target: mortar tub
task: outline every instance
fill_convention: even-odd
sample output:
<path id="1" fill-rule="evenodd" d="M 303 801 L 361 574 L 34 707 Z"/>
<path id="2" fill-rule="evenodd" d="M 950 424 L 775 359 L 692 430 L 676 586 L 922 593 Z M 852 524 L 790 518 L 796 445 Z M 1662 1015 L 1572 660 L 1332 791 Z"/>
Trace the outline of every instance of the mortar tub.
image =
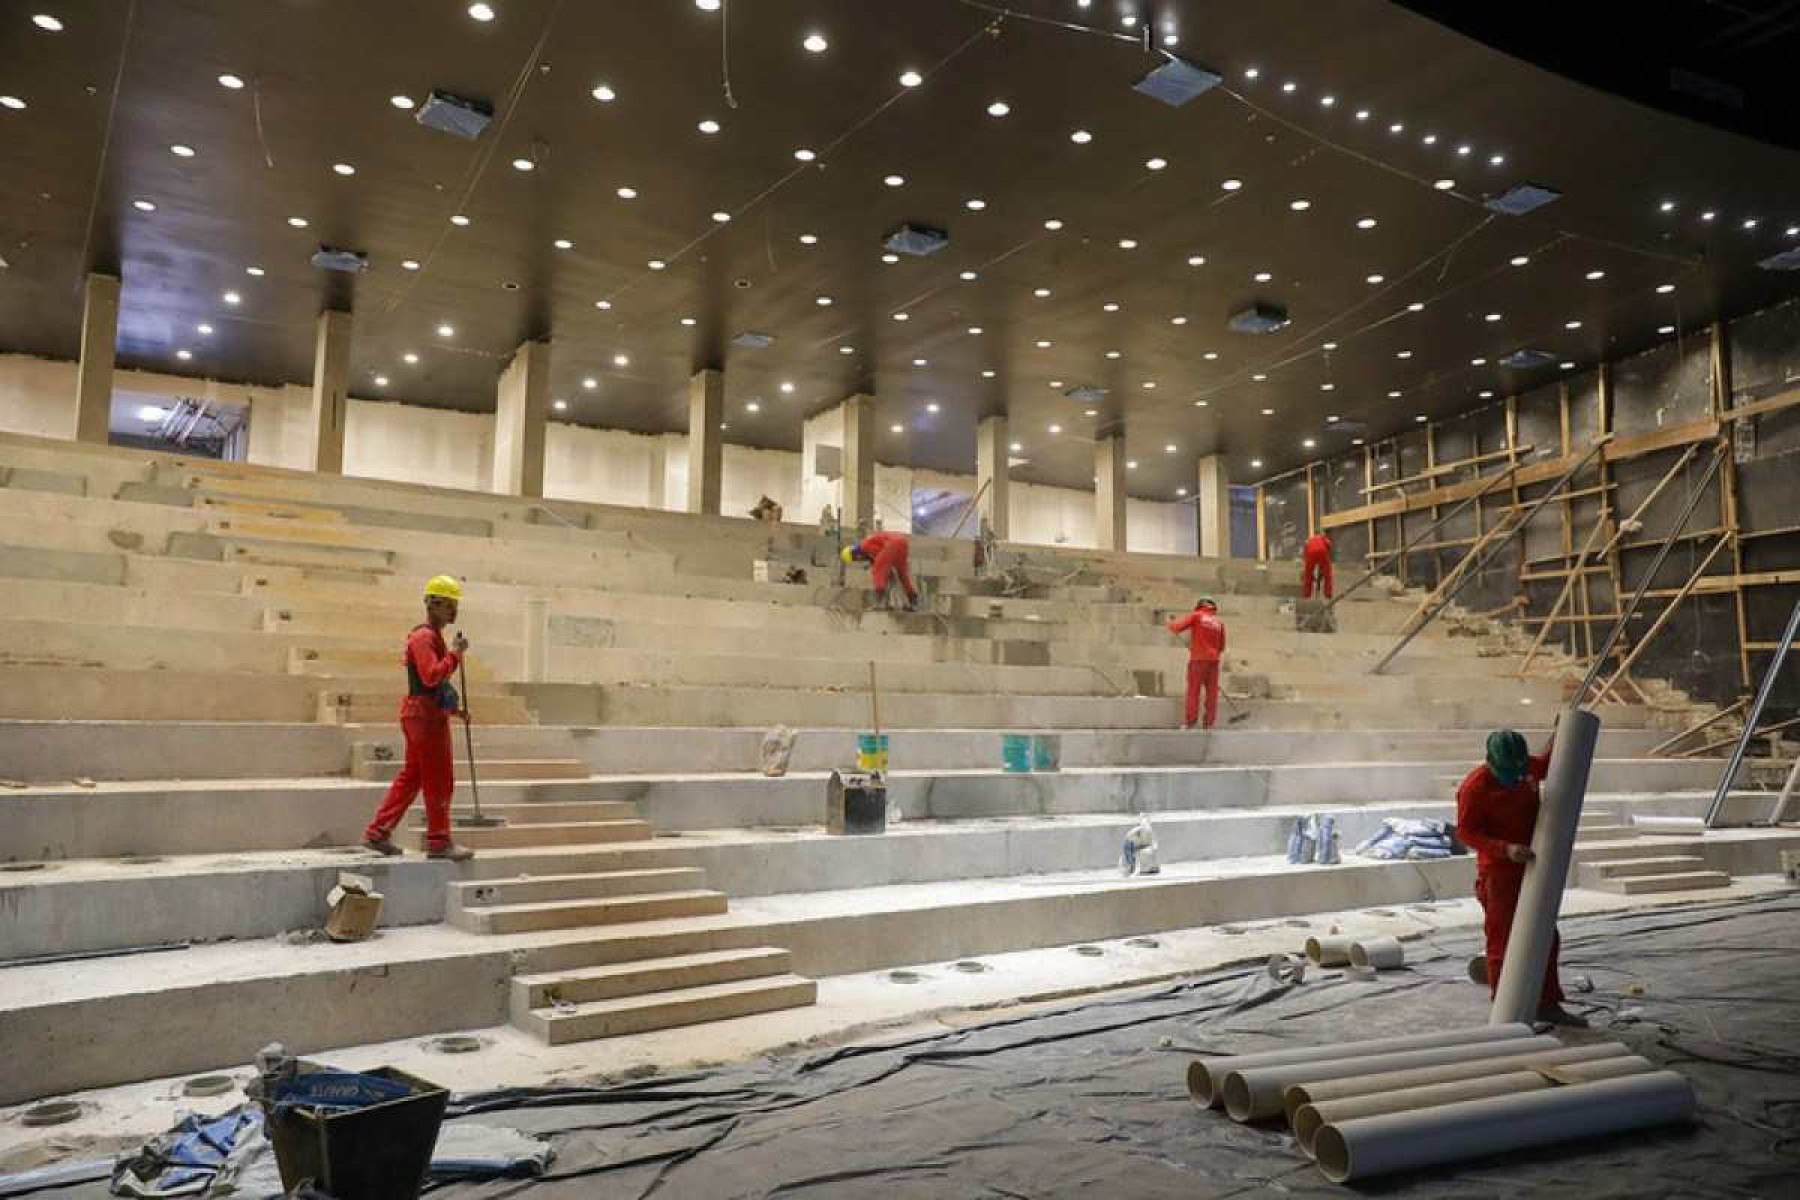
<path id="1" fill-rule="evenodd" d="M 1291 1123 L 1300 1107 L 1310 1104 L 1316 1106 L 1354 1097 L 1452 1082 L 1546 1065 L 1583 1062 L 1629 1054 L 1629 1049 L 1616 1041 L 1557 1049 L 1546 1052 L 1528 1052 L 1468 1062 L 1352 1076 L 1291 1085 L 1284 1090 L 1283 1099 L 1286 1114 Z"/>
<path id="2" fill-rule="evenodd" d="M 1316 967 L 1339 967 L 1350 965 L 1353 940 L 1349 936 L 1330 935 L 1321 937 L 1308 937 L 1304 947 L 1306 956 Z"/>
<path id="3" fill-rule="evenodd" d="M 1352 943 L 1350 950 L 1350 963 L 1354 966 L 1372 968 L 1376 970 L 1393 970 L 1404 966 L 1405 953 L 1403 945 L 1397 937 L 1386 936 L 1359 939 Z"/>
<path id="4" fill-rule="evenodd" d="M 1529 1025 L 1521 1023 L 1507 1026 L 1477 1026 L 1425 1034 L 1407 1035 L 1339 1044 L 1329 1047 L 1311 1046 L 1238 1055 L 1210 1055 L 1191 1060 L 1186 1078 L 1190 1094 L 1198 1104 L 1217 1108 L 1222 1102 L 1222 1084 L 1226 1075 L 1237 1069 L 1317 1061 L 1323 1056 L 1342 1057 L 1376 1055 L 1394 1052 L 1461 1044 L 1530 1038 L 1533 1032 Z"/>
<path id="5" fill-rule="evenodd" d="M 1692 1120 L 1697 1102 L 1689 1081 L 1671 1071 L 1654 1072 L 1519 1094 L 1492 1097 L 1323 1125 L 1314 1138 L 1315 1157 L 1325 1177 L 1336 1183 L 1597 1136 Z"/>
<path id="6" fill-rule="evenodd" d="M 1561 1043 L 1549 1035 L 1470 1044 L 1465 1042 L 1445 1046 L 1360 1057 L 1346 1057 L 1334 1047 L 1317 1047 L 1312 1061 L 1234 1070 L 1227 1074 L 1222 1089 L 1227 1115 L 1243 1123 L 1284 1114 L 1283 1092 L 1290 1085 L 1380 1072 L 1507 1056 L 1524 1051 L 1561 1049 Z"/>
<path id="7" fill-rule="evenodd" d="M 1322 1126 L 1390 1113 L 1410 1111 L 1488 1097 L 1537 1091 L 1574 1082 L 1587 1082 L 1653 1072 L 1659 1069 L 1651 1060 L 1629 1054 L 1622 1045 L 1614 1055 L 1583 1061 L 1552 1064 L 1559 1079 L 1537 1069 L 1521 1069 L 1430 1085 L 1359 1095 L 1322 1103 L 1302 1105 L 1292 1117 L 1293 1130 L 1303 1151 L 1311 1157 L 1317 1132 Z"/>

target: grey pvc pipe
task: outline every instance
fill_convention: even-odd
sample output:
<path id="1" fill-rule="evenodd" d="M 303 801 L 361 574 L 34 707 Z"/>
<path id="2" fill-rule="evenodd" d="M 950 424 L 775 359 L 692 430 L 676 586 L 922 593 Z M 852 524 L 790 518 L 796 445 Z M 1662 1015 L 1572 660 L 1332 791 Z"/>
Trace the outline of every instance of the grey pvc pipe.
<path id="1" fill-rule="evenodd" d="M 1561 1043 L 1548 1035 L 1488 1042 L 1466 1043 L 1369 1056 L 1347 1057 L 1332 1047 L 1316 1047 L 1312 1061 L 1232 1070 L 1226 1075 L 1221 1090 L 1227 1114 L 1237 1121 L 1246 1122 L 1282 1115 L 1284 1111 L 1284 1093 L 1289 1085 L 1397 1070 L 1507 1056 L 1528 1051 L 1553 1051 L 1561 1048 Z"/>
<path id="2" fill-rule="evenodd" d="M 1315 1157 L 1325 1177 L 1336 1183 L 1590 1137 L 1691 1120 L 1695 1107 L 1695 1093 L 1686 1079 L 1670 1071 L 1654 1072 L 1521 1094 L 1476 1099 L 1429 1108 L 1367 1117 L 1323 1126 L 1314 1137 Z"/>
<path id="3" fill-rule="evenodd" d="M 1380 937 L 1360 938 L 1351 944 L 1350 961 L 1353 966 L 1368 967 L 1377 970 L 1397 969 L 1404 965 L 1404 947 L 1398 938 L 1390 936 Z"/>
<path id="4" fill-rule="evenodd" d="M 1616 1041 L 1588 1045 L 1504 1055 L 1496 1058 L 1353 1076 L 1291 1085 L 1284 1090 L 1284 1108 L 1291 1122 L 1299 1109 L 1309 1104 L 1318 1106 L 1357 1096 L 1401 1090 L 1509 1072 L 1540 1064 L 1557 1065 L 1630 1054 L 1628 1047 Z"/>
<path id="5" fill-rule="evenodd" d="M 1521 1024 L 1506 1026 L 1475 1026 L 1431 1033 L 1366 1040 L 1323 1047 L 1317 1045 L 1239 1055 L 1215 1055 L 1201 1057 L 1190 1061 L 1187 1078 L 1190 1095 L 1203 1106 L 1216 1107 L 1222 1103 L 1221 1086 L 1226 1075 L 1237 1068 L 1315 1061 L 1327 1056 L 1371 1055 L 1460 1044 L 1530 1038 L 1534 1032 L 1529 1025 Z"/>
<path id="6" fill-rule="evenodd" d="M 1586 710 L 1570 709 L 1559 722 L 1552 760 L 1541 793 L 1541 802 L 1531 847 L 1535 858 L 1525 867 L 1523 882 L 1490 1015 L 1491 1023 L 1502 1024 L 1533 1020 L 1537 1013 L 1555 928 L 1571 862 L 1578 825 L 1601 725 L 1599 718 Z"/>
<path id="7" fill-rule="evenodd" d="M 1290 1118 L 1296 1138 L 1304 1152 L 1312 1156 L 1317 1131 L 1325 1125 L 1393 1112 L 1407 1111 L 1486 1097 L 1539 1090 L 1553 1086 L 1558 1082 L 1534 1067 L 1523 1066 L 1484 1075 L 1467 1077 L 1413 1087 L 1375 1092 L 1301 1105 Z M 1584 1082 L 1655 1071 L 1659 1068 L 1649 1060 L 1628 1053 L 1623 1046 L 1615 1046 L 1615 1053 L 1556 1063 L 1538 1060 L 1542 1066 L 1553 1068 L 1559 1076 Z"/>
<path id="8" fill-rule="evenodd" d="M 1305 944 L 1305 953 L 1314 965 L 1323 967 L 1347 966 L 1351 961 L 1352 940 L 1349 936 L 1329 935 L 1320 937 L 1309 937 Z"/>
<path id="9" fill-rule="evenodd" d="M 1632 818 L 1633 830 L 1646 833 L 1695 834 L 1703 834 L 1706 830 L 1705 818 L 1699 817 L 1649 815 L 1639 815 Z"/>

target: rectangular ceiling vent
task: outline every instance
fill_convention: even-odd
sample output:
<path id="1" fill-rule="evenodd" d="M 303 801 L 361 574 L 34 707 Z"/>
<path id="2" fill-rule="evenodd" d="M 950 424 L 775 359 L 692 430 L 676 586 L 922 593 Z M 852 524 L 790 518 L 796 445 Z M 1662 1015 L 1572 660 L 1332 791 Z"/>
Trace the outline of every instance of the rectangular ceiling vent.
<path id="1" fill-rule="evenodd" d="M 884 245 L 890 252 L 918 257 L 926 257 L 945 249 L 949 243 L 949 236 L 945 231 L 935 228 L 907 223 L 890 232 L 885 238 Z"/>
<path id="2" fill-rule="evenodd" d="M 1090 405 L 1098 404 L 1104 400 L 1108 393 L 1106 388 L 1090 384 L 1086 384 L 1073 387 L 1065 391 L 1065 397 L 1071 400 Z"/>
<path id="3" fill-rule="evenodd" d="M 1498 359 L 1500 365 L 1509 369 L 1520 370 L 1532 369 L 1548 365 L 1556 361 L 1556 356 L 1544 350 L 1532 348 L 1520 348 Z"/>
<path id="4" fill-rule="evenodd" d="M 468 140 L 478 139 L 494 119 L 493 106 L 485 101 L 457 96 L 451 93 L 434 89 L 424 104 L 416 110 L 415 119 L 420 125 Z"/>
<path id="5" fill-rule="evenodd" d="M 1793 271 L 1800 270 L 1800 247 L 1794 247 L 1760 261 L 1757 265 L 1762 269 L 1776 271 Z"/>
<path id="6" fill-rule="evenodd" d="M 1284 328 L 1291 321 L 1288 312 L 1283 306 L 1259 302 L 1231 316 L 1228 322 L 1229 328 L 1237 332 L 1251 334 L 1268 334 Z"/>
<path id="7" fill-rule="evenodd" d="M 1520 216 L 1541 208 L 1561 198 L 1562 193 L 1555 189 L 1532 183 L 1520 183 L 1510 188 L 1505 192 L 1486 201 L 1485 205 L 1489 210 L 1505 215 Z"/>
<path id="8" fill-rule="evenodd" d="M 363 252 L 336 248 L 326 245 L 321 245 L 310 261 L 315 268 L 354 274 L 365 271 L 368 266 L 368 255 Z"/>
<path id="9" fill-rule="evenodd" d="M 1218 73 L 1190 62 L 1171 56 L 1167 62 L 1146 74 L 1133 85 L 1134 90 L 1172 107 L 1183 106 L 1221 83 L 1223 78 Z"/>
<path id="10" fill-rule="evenodd" d="M 734 345 L 748 349 L 766 349 L 774 343 L 774 336 L 764 333 L 746 330 L 735 335 L 731 340 Z"/>

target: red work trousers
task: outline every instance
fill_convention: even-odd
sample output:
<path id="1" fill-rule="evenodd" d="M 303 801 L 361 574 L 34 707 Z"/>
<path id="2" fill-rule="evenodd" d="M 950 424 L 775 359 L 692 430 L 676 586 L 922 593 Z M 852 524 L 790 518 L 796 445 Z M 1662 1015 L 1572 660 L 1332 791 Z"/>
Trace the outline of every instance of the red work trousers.
<path id="1" fill-rule="evenodd" d="M 1510 936 L 1524 875 L 1523 867 L 1513 870 L 1481 869 L 1476 876 L 1475 893 L 1483 909 L 1490 994 L 1497 993 L 1507 943 Z M 1560 944 L 1559 937 L 1553 936 L 1540 1001 L 1540 1009 L 1562 1004 L 1564 994 L 1560 986 L 1558 965 Z"/>
<path id="2" fill-rule="evenodd" d="M 917 590 L 908 572 L 909 552 L 905 544 L 890 544 L 878 553 L 871 563 L 871 585 L 878 596 L 885 595 L 892 576 L 897 575 L 902 588 L 909 601 L 917 596 Z"/>
<path id="3" fill-rule="evenodd" d="M 1302 578 L 1302 598 L 1309 599 L 1313 596 L 1316 579 L 1320 586 L 1323 597 L 1328 600 L 1333 597 L 1333 566 L 1329 553 L 1307 551 L 1303 553 Z"/>
<path id="4" fill-rule="evenodd" d="M 405 739 L 405 762 L 364 834 L 367 841 L 388 839 L 422 789 L 424 794 L 427 826 L 426 848 L 438 850 L 451 844 L 450 810 L 454 785 L 453 745 L 450 719 L 440 712 L 402 715 L 401 724 Z"/>
<path id="5" fill-rule="evenodd" d="M 1209 660 L 1190 660 L 1188 666 L 1187 685 L 1184 714 L 1184 725 L 1191 726 L 1195 724 L 1200 711 L 1200 700 L 1203 689 L 1205 697 L 1204 728 L 1212 728 L 1216 720 L 1219 689 L 1220 663 L 1217 659 Z"/>

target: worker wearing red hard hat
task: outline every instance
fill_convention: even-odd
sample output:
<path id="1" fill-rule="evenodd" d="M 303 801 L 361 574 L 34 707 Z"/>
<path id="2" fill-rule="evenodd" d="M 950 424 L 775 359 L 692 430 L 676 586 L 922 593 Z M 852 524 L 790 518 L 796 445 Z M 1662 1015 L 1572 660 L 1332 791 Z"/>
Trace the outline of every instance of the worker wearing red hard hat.
<path id="1" fill-rule="evenodd" d="M 1530 755 L 1524 736 L 1513 730 L 1499 730 L 1488 735 L 1485 762 L 1468 773 L 1457 791 L 1457 838 L 1477 853 L 1476 894 L 1484 912 L 1487 976 L 1491 992 L 1496 992 L 1527 866 L 1534 856 L 1531 846 L 1539 809 L 1539 786 L 1547 773 L 1554 737 L 1540 755 Z M 1558 976 L 1559 939 L 1553 938 L 1539 1002 L 1538 1020 L 1581 1027 L 1587 1021 L 1561 1007 L 1564 997 Z"/>
<path id="2" fill-rule="evenodd" d="M 904 533 L 878 531 L 845 548 L 842 552 L 843 562 L 866 561 L 871 563 L 870 575 L 871 583 L 879 601 L 885 604 L 890 581 L 897 578 L 905 596 L 907 609 L 912 612 L 918 608 L 919 593 L 908 571 L 909 539 Z"/>
<path id="3" fill-rule="evenodd" d="M 1323 598 L 1330 600 L 1334 593 L 1332 554 L 1333 546 L 1330 538 L 1322 532 L 1313 535 L 1304 544 L 1302 558 L 1302 599 L 1308 599 L 1312 597 L 1316 583 L 1321 586 Z"/>
<path id="4" fill-rule="evenodd" d="M 463 591 L 458 580 L 442 574 L 430 580 L 425 587 L 426 622 L 415 627 L 407 638 L 404 660 L 408 678 L 408 693 L 401 703 L 400 718 L 405 741 L 405 762 L 364 834 L 364 847 L 388 857 L 403 853 L 391 839 L 393 831 L 422 789 L 425 798 L 427 857 L 461 862 L 473 857 L 473 852 L 452 842 L 450 812 L 455 783 L 450 716 L 462 708 L 462 700 L 450 684 L 468 647 L 467 639 L 459 632 L 447 647 L 441 631 L 456 620 Z"/>
<path id="5" fill-rule="evenodd" d="M 1211 596 L 1203 596 L 1197 602 L 1193 611 L 1169 621 L 1166 628 L 1174 634 L 1190 633 L 1190 641 L 1183 728 L 1192 729 L 1200 715 L 1200 699 L 1204 692 L 1204 728 L 1211 729 L 1216 721 L 1221 659 L 1225 650 L 1227 629 L 1217 614 L 1217 604 Z"/>

